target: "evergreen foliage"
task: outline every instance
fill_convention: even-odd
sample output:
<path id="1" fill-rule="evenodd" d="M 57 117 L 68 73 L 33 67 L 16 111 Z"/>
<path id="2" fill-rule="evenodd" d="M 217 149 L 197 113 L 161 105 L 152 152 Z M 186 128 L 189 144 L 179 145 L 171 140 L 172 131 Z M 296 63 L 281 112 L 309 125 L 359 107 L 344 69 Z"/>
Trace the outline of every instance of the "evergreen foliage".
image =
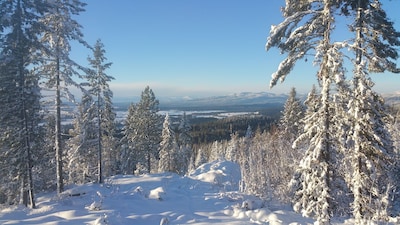
<path id="1" fill-rule="evenodd" d="M 41 26 L 42 30 L 41 41 L 43 47 L 41 54 L 41 66 L 40 70 L 45 80 L 45 87 L 56 93 L 54 98 L 56 115 L 55 143 L 56 159 L 57 166 L 56 170 L 57 178 L 57 190 L 60 194 L 64 189 L 64 181 L 63 156 L 65 153 L 62 142 L 61 113 L 61 106 L 63 97 L 73 101 L 73 96 L 67 86 L 73 86 L 80 87 L 72 77 L 81 77 L 78 69 L 83 69 L 68 56 L 71 50 L 70 41 L 77 41 L 86 45 L 83 39 L 82 28 L 79 24 L 73 17 L 84 11 L 85 4 L 78 0 L 69 1 L 65 0 L 56 0 L 54 1 L 47 1 L 47 9 L 44 14 L 40 19 Z"/>
<path id="2" fill-rule="evenodd" d="M 177 145 L 175 133 L 172 128 L 170 118 L 168 114 L 166 114 L 163 125 L 162 135 L 162 139 L 160 145 L 159 156 L 159 160 L 158 171 L 161 172 L 170 172 L 179 173 L 180 171 L 178 160 L 179 155 L 178 154 L 178 145 Z"/>
<path id="3" fill-rule="evenodd" d="M 161 117 L 157 114 L 159 110 L 159 102 L 156 98 L 154 93 L 148 85 L 142 92 L 140 101 L 136 104 L 132 104 L 129 108 L 127 117 L 124 126 L 124 135 L 121 141 L 122 148 L 121 159 L 122 172 L 129 174 L 133 173 L 138 169 L 136 165 L 139 163 L 144 166 L 145 172 L 150 173 L 152 172 L 152 161 L 154 158 L 158 158 L 158 149 L 161 137 L 162 123 Z"/>
<path id="4" fill-rule="evenodd" d="M 191 132 L 192 128 L 186 115 L 186 113 L 184 113 L 181 118 L 178 127 L 178 145 L 179 147 L 178 160 L 177 164 L 179 165 L 179 169 L 178 173 L 181 174 L 185 174 L 189 169 L 191 163 L 192 153 L 192 136 Z"/>
<path id="5" fill-rule="evenodd" d="M 50 190 L 52 191 L 56 190 L 55 182 L 56 178 L 55 169 L 56 169 L 54 145 L 55 117 L 54 113 L 47 112 L 47 116 L 44 116 L 43 121 L 43 126 L 39 126 L 40 130 L 40 135 L 41 139 L 39 143 L 40 147 L 38 149 L 38 153 L 34 155 L 36 156 L 35 164 L 33 168 L 34 186 L 37 191 L 46 191 Z"/>
<path id="6" fill-rule="evenodd" d="M 181 146 L 190 146 L 192 142 L 192 138 L 190 132 L 192 128 L 185 113 L 184 113 L 181 118 L 178 128 L 178 135 L 179 133 L 178 140 L 178 144 Z"/>
<path id="7" fill-rule="evenodd" d="M 106 62 L 105 51 L 104 46 L 99 39 L 93 47 L 93 58 L 89 57 L 88 60 L 91 67 L 86 74 L 86 78 L 88 81 L 89 88 L 88 93 L 93 97 L 92 102 L 88 111 L 89 115 L 88 121 L 95 121 L 95 127 L 97 132 L 96 136 L 97 144 L 96 142 L 97 162 L 97 183 L 103 183 L 103 159 L 105 155 L 107 158 L 108 165 L 106 169 L 108 175 L 113 174 L 111 165 L 115 159 L 111 153 L 115 148 L 114 131 L 115 133 L 115 119 L 116 115 L 113 109 L 113 105 L 112 100 L 113 94 L 109 87 L 109 82 L 115 78 L 106 74 L 106 70 L 110 68 L 111 64 Z"/>
<path id="8" fill-rule="evenodd" d="M 276 119 L 269 116 L 260 114 L 261 115 L 247 116 L 234 116 L 227 118 L 221 119 L 214 121 L 196 124 L 192 124 L 191 135 L 193 144 L 203 144 L 212 142 L 218 140 L 225 140 L 229 139 L 232 133 L 234 132 L 241 137 L 245 136 L 248 126 L 255 128 L 259 128 L 262 130 L 268 130 L 276 123 Z"/>
<path id="9" fill-rule="evenodd" d="M 67 166 L 69 175 L 69 183 L 83 183 L 95 181 L 97 172 L 96 168 L 97 162 L 96 157 L 97 159 L 96 150 L 98 137 L 97 134 L 97 124 L 93 117 L 95 113 L 93 110 L 92 106 L 94 102 L 93 97 L 86 92 L 82 97 L 81 101 L 78 107 L 78 113 L 73 123 L 74 127 L 69 132 L 70 138 L 67 142 L 68 150 L 67 158 L 68 162 Z"/>
<path id="10" fill-rule="evenodd" d="M 286 102 L 285 103 L 283 112 L 279 122 L 279 127 L 281 131 L 283 136 L 286 136 L 289 142 L 293 142 L 296 137 L 302 132 L 303 127 L 302 120 L 304 116 L 304 111 L 305 111 L 304 107 L 300 101 L 296 96 L 296 91 L 294 87 L 293 87 Z"/>
<path id="11" fill-rule="evenodd" d="M 226 154 L 225 158 L 228 160 L 232 161 L 237 162 L 238 158 L 239 146 L 239 137 L 237 133 L 232 133 L 230 139 L 228 143 L 228 148 L 227 146 Z"/>
<path id="12" fill-rule="evenodd" d="M 0 23 L 0 31 L 2 31 L 0 38 L 0 102 L 1 106 L 0 115 L 0 129 L 1 137 L 0 142 L 1 176 L 4 180 L 0 191 L 9 197 L 1 200 L 2 202 L 13 203 L 20 203 L 35 208 L 35 204 L 33 190 L 33 179 L 32 168 L 34 165 L 33 157 L 37 157 L 40 140 L 39 138 L 40 108 L 39 102 L 41 97 L 39 89 L 39 78 L 32 66 L 38 62 L 35 54 L 40 48 L 37 38 L 40 32 L 39 28 L 39 18 L 46 6 L 40 2 L 25 0 L 14 0 L 12 1 L 0 1 L 1 14 Z"/>
<path id="13" fill-rule="evenodd" d="M 349 1 L 344 11 L 348 15 L 352 9 L 355 22 L 351 27 L 356 37 L 352 48 L 356 56 L 354 63 L 352 98 L 349 102 L 349 111 L 352 115 L 351 122 L 351 129 L 349 137 L 349 148 L 351 152 L 350 157 L 352 173 L 352 178 L 349 182 L 354 198 L 352 206 L 356 224 L 361 224 L 376 219 L 385 219 L 389 213 L 388 209 L 391 204 L 389 195 L 393 184 L 392 166 L 394 157 L 393 144 L 388 128 L 387 120 L 388 116 L 382 97 L 371 89 L 374 85 L 369 76 L 367 71 L 376 72 L 399 72 L 396 63 L 398 53 L 395 47 L 400 45 L 400 32 L 395 31 L 393 24 L 386 16 L 379 1 Z M 381 185 L 385 181 L 386 185 Z"/>
<path id="14" fill-rule="evenodd" d="M 270 87 L 274 86 L 278 80 L 283 81 L 298 60 L 302 58 L 311 50 L 315 50 L 315 61 L 321 65 L 317 75 L 319 81 L 322 87 L 321 92 L 321 107 L 310 117 L 314 119 L 305 125 L 304 133 L 310 138 L 310 144 L 299 166 L 295 180 L 297 180 L 295 190 L 294 209 L 307 216 L 314 216 L 320 224 L 329 224 L 332 213 L 331 193 L 332 189 L 331 176 L 333 172 L 332 163 L 332 157 L 334 149 L 331 144 L 331 134 L 330 130 L 331 122 L 331 105 L 332 97 L 330 92 L 334 76 L 339 73 L 337 72 L 340 66 L 335 62 L 334 57 L 337 52 L 337 46 L 331 45 L 330 36 L 332 31 L 334 20 L 333 12 L 336 2 L 323 0 L 312 2 L 305 1 L 299 2 L 287 1 L 283 13 L 285 19 L 280 25 L 271 27 L 270 36 L 266 45 L 267 50 L 274 46 L 279 48 L 289 56 L 283 61 L 282 61 L 277 71 L 272 76 Z M 310 137 L 311 132 L 314 136 Z"/>
<path id="15" fill-rule="evenodd" d="M 307 149 L 292 182 L 295 193 L 294 208 L 307 216 L 314 216 L 320 224 L 329 224 L 330 216 L 344 208 L 345 201 L 343 196 L 348 195 L 347 183 L 354 197 L 353 212 L 357 224 L 384 217 L 387 213 L 388 204 L 387 187 L 377 186 L 383 179 L 391 180 L 390 170 L 389 166 L 393 157 L 391 139 L 387 129 L 387 116 L 380 96 L 372 91 L 373 82 L 368 78 L 368 71 L 377 72 L 399 72 L 395 62 L 398 56 L 395 47 L 400 45 L 400 33 L 393 28 L 393 23 L 387 19 L 379 1 L 331 1 L 322 0 L 318 1 L 287 1 L 283 10 L 284 21 L 276 26 L 272 26 L 266 48 L 277 47 L 288 56 L 280 64 L 277 71 L 272 75 L 271 88 L 279 80 L 283 81 L 293 68 L 296 62 L 310 52 L 315 54 L 314 62 L 321 66 L 316 76 L 322 89 L 318 101 L 307 100 L 308 110 L 304 119 L 304 132 L 296 141 L 293 147 L 299 147 L 299 143 L 306 143 Z M 351 39 L 340 42 L 332 42 L 331 37 L 335 27 L 335 20 L 341 16 L 355 17 L 355 23 L 349 26 L 350 30 L 356 34 L 355 43 L 350 45 Z M 349 58 L 356 56 L 352 61 L 355 67 L 352 85 L 345 79 L 344 58 L 345 48 L 355 50 L 349 54 Z M 351 175 L 344 173 L 350 169 Z M 310 93 L 309 98 L 315 95 Z M 343 165 L 338 164 L 343 161 Z"/>

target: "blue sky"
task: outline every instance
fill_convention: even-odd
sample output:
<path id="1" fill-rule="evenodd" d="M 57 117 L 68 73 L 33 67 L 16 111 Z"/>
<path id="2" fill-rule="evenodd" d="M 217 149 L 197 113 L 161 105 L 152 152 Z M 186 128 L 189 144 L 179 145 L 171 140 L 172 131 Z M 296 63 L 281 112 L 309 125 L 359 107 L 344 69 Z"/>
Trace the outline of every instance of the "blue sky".
<path id="1" fill-rule="evenodd" d="M 85 40 L 92 44 L 100 38 L 104 44 L 108 61 L 114 63 L 108 73 L 116 78 L 111 84 L 115 97 L 125 97 L 138 96 L 147 84 L 151 87 L 157 96 L 163 97 L 172 96 L 190 96 L 195 97 L 228 94 L 248 91 L 253 92 L 264 91 L 278 93 L 288 93 L 290 88 L 294 86 L 301 93 L 307 93 L 315 81 L 315 70 L 310 59 L 307 64 L 300 63 L 284 82 L 269 90 L 270 76 L 283 58 L 276 49 L 265 52 L 265 45 L 271 25 L 282 22 L 280 7 L 284 5 L 284 1 L 272 0 L 158 0 L 85 0 L 88 4 L 85 11 L 75 19 L 84 27 Z M 400 91 L 400 75 L 387 74 L 373 77 L 377 90 L 384 93 Z M 388 15 L 396 23 L 396 28 L 400 31 L 400 18 L 397 12 L 400 8 L 400 0 L 385 0 L 384 3 L 388 9 Z M 75 46 L 72 53 L 72 59 L 84 65 L 90 52 Z"/>

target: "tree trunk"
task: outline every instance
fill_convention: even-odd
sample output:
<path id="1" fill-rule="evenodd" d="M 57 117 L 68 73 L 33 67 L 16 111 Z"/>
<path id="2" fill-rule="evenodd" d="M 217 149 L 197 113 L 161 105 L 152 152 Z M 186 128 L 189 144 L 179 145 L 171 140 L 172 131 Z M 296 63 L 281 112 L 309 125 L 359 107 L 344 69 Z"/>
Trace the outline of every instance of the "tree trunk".
<path id="1" fill-rule="evenodd" d="M 27 194 L 28 194 L 27 198 L 29 197 L 30 206 L 31 208 L 35 208 L 36 207 L 34 199 L 33 185 L 32 166 L 31 148 L 30 144 L 29 135 L 27 132 L 26 137 L 26 145 L 27 157 L 26 161 L 27 171 L 27 183 L 28 187 Z M 25 124 L 27 130 L 27 123 L 25 120 Z"/>
<path id="2" fill-rule="evenodd" d="M 28 204 L 27 201 L 27 193 L 25 189 L 25 184 L 26 176 L 22 175 L 21 175 L 22 177 L 20 189 L 20 197 L 19 204 L 23 204 L 26 208 Z"/>
<path id="3" fill-rule="evenodd" d="M 361 0 L 358 0 L 358 6 L 356 22 L 357 23 L 356 32 L 356 41 L 357 45 L 356 54 L 356 72 L 354 76 L 354 81 L 355 89 L 358 89 L 359 82 L 361 73 L 359 65 L 361 64 L 362 56 L 362 52 L 361 50 L 362 46 L 361 42 L 362 38 L 362 15 Z M 354 184 L 353 196 L 354 194 L 353 207 L 353 215 L 355 218 L 355 224 L 362 224 L 363 207 L 362 204 L 362 187 L 358 181 Z M 354 168 L 354 172 L 357 173 L 352 175 L 359 178 L 360 178 L 362 174 L 362 162 L 361 158 L 360 153 L 362 149 L 360 149 L 359 137 L 362 135 L 356 130 L 354 141 L 355 139 L 355 150 L 353 154 L 355 154 L 354 159 L 353 166 L 356 165 Z"/>
<path id="4" fill-rule="evenodd" d="M 100 93 L 98 93 L 97 105 L 98 123 L 98 183 L 103 183 L 102 165 L 102 146 L 101 142 L 102 138 L 101 131 L 101 119 L 100 102 Z"/>
<path id="5" fill-rule="evenodd" d="M 55 128 L 55 140 L 56 162 L 56 166 L 57 186 L 57 191 L 60 195 L 64 190 L 63 177 L 63 170 L 62 151 L 61 120 L 61 106 L 60 73 L 60 60 L 61 59 L 57 58 L 56 81 L 56 102 L 55 100 L 56 108 L 56 116 L 55 121 L 56 119 Z"/>
<path id="6" fill-rule="evenodd" d="M 331 138 L 330 131 L 330 123 L 331 125 L 330 116 L 330 92 L 331 78 L 330 69 L 327 65 L 329 60 L 328 56 L 326 54 L 331 47 L 330 39 L 331 29 L 331 25 L 332 21 L 329 1 L 326 1 L 324 8 L 324 12 L 328 12 L 324 18 L 325 29 L 323 37 L 324 47 L 325 54 L 321 64 L 321 74 L 322 86 L 323 84 L 321 95 L 322 100 L 324 131 L 323 129 L 324 134 L 323 147 L 324 145 L 321 155 L 323 162 L 327 163 L 327 170 L 326 174 L 324 178 L 326 183 L 328 196 L 325 202 L 328 204 L 327 213 L 328 221 L 324 221 L 324 223 L 330 223 L 330 217 L 332 210 L 332 201 L 331 196 L 332 189 L 330 181 L 331 177 L 334 172 L 332 167 L 331 152 L 332 151 L 330 142 Z"/>
<path id="7" fill-rule="evenodd" d="M 24 132 L 25 138 L 25 147 L 24 145 L 26 152 L 26 162 L 27 176 L 27 180 L 28 190 L 24 190 L 24 194 L 28 194 L 30 195 L 26 197 L 26 204 L 24 203 L 27 207 L 28 197 L 29 197 L 29 201 L 31 206 L 31 208 L 35 208 L 34 194 L 33 190 L 33 186 L 32 165 L 32 155 L 31 151 L 32 151 L 31 147 L 31 143 L 30 136 L 31 131 L 29 127 L 28 122 L 29 119 L 27 113 L 26 104 L 26 100 L 23 96 L 22 105 L 22 112 L 23 116 L 24 126 L 25 134 Z"/>
<path id="8" fill-rule="evenodd" d="M 151 171 L 151 155 L 150 150 L 148 150 L 147 155 L 147 166 L 148 172 L 150 175 Z"/>
<path id="9" fill-rule="evenodd" d="M 35 119 L 33 118 L 29 118 L 28 111 L 33 111 L 33 109 L 27 109 L 27 100 L 25 92 L 25 85 L 26 81 L 25 70 L 24 48 L 25 46 L 22 40 L 22 22 L 19 17 L 17 24 L 17 36 L 16 38 L 19 45 L 17 48 L 18 66 L 18 72 L 17 77 L 19 85 L 20 90 L 20 98 L 19 102 L 21 103 L 20 114 L 20 118 L 22 122 L 19 127 L 22 131 L 23 137 L 24 142 L 20 151 L 24 156 L 26 153 L 26 157 L 23 158 L 23 164 L 25 164 L 27 170 L 26 172 L 24 166 L 18 169 L 22 172 L 23 179 L 21 185 L 21 191 L 22 203 L 26 206 L 28 206 L 28 192 L 29 194 L 29 198 L 32 208 L 35 208 L 35 205 L 33 193 L 32 163 L 30 140 L 31 130 L 29 126 L 30 119 Z M 22 12 L 21 1 L 19 0 L 17 2 L 17 13 L 21 16 Z M 28 185 L 28 190 L 26 190 L 26 185 Z"/>

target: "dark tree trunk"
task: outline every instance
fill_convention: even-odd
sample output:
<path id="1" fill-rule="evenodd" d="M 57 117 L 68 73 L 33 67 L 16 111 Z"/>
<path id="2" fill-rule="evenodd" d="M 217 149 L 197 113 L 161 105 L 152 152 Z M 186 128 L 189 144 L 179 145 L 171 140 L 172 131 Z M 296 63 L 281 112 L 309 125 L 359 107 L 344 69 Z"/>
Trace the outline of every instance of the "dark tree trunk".
<path id="1" fill-rule="evenodd" d="M 57 187 L 57 191 L 60 195 L 64 190 L 63 175 L 63 170 L 62 149 L 62 142 L 61 137 L 62 139 L 61 130 L 61 106 L 60 73 L 60 62 L 59 58 L 57 58 L 56 79 L 56 116 L 55 121 L 56 119 L 55 130 L 55 141 L 56 161 L 56 165 Z"/>

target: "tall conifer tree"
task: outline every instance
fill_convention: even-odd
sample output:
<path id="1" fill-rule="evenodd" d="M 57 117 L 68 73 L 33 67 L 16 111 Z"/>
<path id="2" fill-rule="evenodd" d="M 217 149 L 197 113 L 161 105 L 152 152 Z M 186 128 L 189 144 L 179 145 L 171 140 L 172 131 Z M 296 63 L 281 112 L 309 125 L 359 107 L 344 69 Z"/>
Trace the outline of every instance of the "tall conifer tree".
<path id="1" fill-rule="evenodd" d="M 160 158 L 158 167 L 159 172 L 170 172 L 179 173 L 180 171 L 179 165 L 178 162 L 178 146 L 176 140 L 175 133 L 172 128 L 171 125 L 171 121 L 169 116 L 167 112 L 164 120 L 162 134 L 162 139 L 160 144 L 159 157 Z"/>
<path id="2" fill-rule="evenodd" d="M 350 137 L 350 158 L 353 172 L 350 184 L 354 198 L 352 206 L 356 224 L 364 224 L 374 219 L 381 219 L 387 216 L 390 203 L 388 194 L 393 183 L 390 166 L 394 158 L 393 145 L 386 122 L 388 116 L 383 99 L 380 95 L 372 90 L 374 84 L 369 77 L 369 72 L 399 72 L 396 63 L 398 56 L 396 47 L 400 46 L 400 32 L 396 31 L 382 8 L 380 1 L 374 0 L 359 0 L 355 1 L 347 1 L 343 10 L 345 14 L 355 17 L 355 23 L 350 25 L 351 29 L 355 34 L 355 41 L 352 47 L 355 54 L 354 64 L 352 97 L 349 103 L 349 110 L 352 115 Z"/>
<path id="3" fill-rule="evenodd" d="M 48 1 L 48 9 L 45 14 L 41 19 L 43 33 L 41 40 L 44 47 L 42 53 L 43 54 L 41 71 L 46 81 L 46 87 L 55 92 L 54 98 L 56 115 L 55 142 L 56 160 L 57 166 L 56 170 L 57 180 L 57 190 L 60 194 L 64 189 L 63 166 L 63 157 L 64 152 L 63 147 L 61 124 L 61 113 L 62 99 L 68 99 L 73 101 L 73 96 L 68 89 L 69 86 L 79 86 L 73 77 L 82 77 L 78 70 L 82 68 L 70 58 L 69 55 L 71 48 L 70 41 L 77 41 L 85 44 L 81 30 L 81 26 L 73 17 L 83 12 L 86 4 L 78 0 L 56 0 L 52 1 Z"/>
<path id="4" fill-rule="evenodd" d="M 309 146 L 300 164 L 295 177 L 298 185 L 295 189 L 295 193 L 294 206 L 295 210 L 303 213 L 303 215 L 314 216 L 320 224 L 329 224 L 332 213 L 332 197 L 331 193 L 333 188 L 332 179 L 334 171 L 332 166 L 335 155 L 335 149 L 331 141 L 333 135 L 331 131 L 332 127 L 332 95 L 331 91 L 332 87 L 335 83 L 335 76 L 342 73 L 341 64 L 337 62 L 337 57 L 340 56 L 340 43 L 336 44 L 331 42 L 331 35 L 335 20 L 334 13 L 337 8 L 340 4 L 340 1 L 330 1 L 326 0 L 314 1 L 294 1 L 288 0 L 283 11 L 284 21 L 276 26 L 272 26 L 266 46 L 267 50 L 274 46 L 279 48 L 282 52 L 287 53 L 287 57 L 281 62 L 278 69 L 272 76 L 270 86 L 273 87 L 279 80 L 283 81 L 290 72 L 298 60 L 304 58 L 306 54 L 310 52 L 315 54 L 315 61 L 320 67 L 317 73 L 317 78 L 321 87 L 321 106 L 313 115 L 309 116 L 308 122 L 305 126 L 303 137 L 310 137 Z M 313 134 L 312 138 L 309 134 Z"/>
<path id="5" fill-rule="evenodd" d="M 1 134 L 0 147 L 1 166 L 3 181 L 3 192 L 7 193 L 9 203 L 14 203 L 19 202 L 34 208 L 35 204 L 33 192 L 33 176 L 32 172 L 33 162 L 33 156 L 36 151 L 39 135 L 40 111 L 39 102 L 40 98 L 39 79 L 37 73 L 32 69 L 34 64 L 37 63 L 34 53 L 40 48 L 37 38 L 40 32 L 39 18 L 46 9 L 44 3 L 28 0 L 14 0 L 10 1 L 0 1 L 0 10 L 1 14 L 0 23 L 0 47 L 0 102 L 1 106 L 0 115 L 0 130 Z"/>
<path id="6" fill-rule="evenodd" d="M 296 95 L 297 95 L 295 88 L 293 87 L 290 92 L 289 96 L 285 103 L 283 112 L 279 122 L 280 129 L 282 133 L 282 134 L 289 142 L 293 142 L 296 137 L 301 133 L 303 128 L 302 121 L 302 120 L 304 116 L 304 107 Z"/>
<path id="7" fill-rule="evenodd" d="M 123 146 L 121 158 L 123 172 L 128 174 L 134 172 L 138 163 L 145 166 L 148 173 L 151 173 L 152 169 L 152 165 L 151 163 L 153 158 L 158 158 L 158 149 L 160 141 L 162 126 L 162 118 L 157 114 L 159 110 L 159 102 L 156 98 L 154 93 L 148 85 L 142 92 L 140 101 L 136 104 L 132 104 L 129 108 L 127 117 L 124 126 L 124 135 L 121 141 L 121 145 Z"/>
<path id="8" fill-rule="evenodd" d="M 115 148 L 114 132 L 115 134 L 115 114 L 113 110 L 112 98 L 113 94 L 109 87 L 109 82 L 115 78 L 106 74 L 106 70 L 110 67 L 112 63 L 107 63 L 106 61 L 104 45 L 99 39 L 94 46 L 93 51 L 93 57 L 89 57 L 88 60 L 91 67 L 88 71 L 86 78 L 89 82 L 89 88 L 88 92 L 93 98 L 94 102 L 91 106 L 93 114 L 89 120 L 96 120 L 97 134 L 97 171 L 98 177 L 97 181 L 102 184 L 103 180 L 103 154 L 104 150 L 107 150 L 106 155 L 108 157 L 110 156 L 109 151 L 113 151 Z M 111 161 L 111 158 L 107 160 Z"/>
<path id="9" fill-rule="evenodd" d="M 286 6 L 283 10 L 285 20 L 277 26 L 273 26 L 267 44 L 267 50 L 274 45 L 289 55 L 280 65 L 271 82 L 272 87 L 279 80 L 283 81 L 298 60 L 302 58 L 309 52 L 315 52 L 316 58 L 315 62 L 321 67 L 318 73 L 318 81 L 321 86 L 320 107 L 315 107 L 307 115 L 305 119 L 305 133 L 299 137 L 297 142 L 309 138 L 309 147 L 302 161 L 295 177 L 298 182 L 296 188 L 295 208 L 307 215 L 313 215 L 317 218 L 319 223 L 327 224 L 331 215 L 337 210 L 340 190 L 334 190 L 341 186 L 334 185 L 346 180 L 351 188 L 354 196 L 353 211 L 357 223 L 362 223 L 366 220 L 377 218 L 377 211 L 382 212 L 383 205 L 387 204 L 382 196 L 385 192 L 381 187 L 374 186 L 379 180 L 390 177 L 387 173 L 387 167 L 390 163 L 391 142 L 385 123 L 386 116 L 384 107 L 379 95 L 372 91 L 373 84 L 368 75 L 368 71 L 377 72 L 382 72 L 386 70 L 392 72 L 399 72 L 395 62 L 398 56 L 395 47 L 400 45 L 399 39 L 400 35 L 393 27 L 393 23 L 388 20 L 379 0 L 345 0 L 331 1 L 322 0 L 318 1 L 286 1 Z M 331 38 L 337 16 L 351 16 L 355 18 L 356 23 L 349 26 L 351 31 L 356 33 L 355 43 L 351 44 L 352 40 L 344 40 L 340 42 L 333 42 Z M 345 80 L 343 64 L 345 48 L 355 50 L 349 54 L 355 66 L 352 86 Z M 338 167 L 338 162 L 344 159 L 346 155 L 352 160 L 352 176 L 336 173 L 344 169 Z"/>
<path id="10" fill-rule="evenodd" d="M 183 113 L 180 122 L 178 126 L 178 136 L 179 156 L 179 160 L 180 169 L 179 173 L 183 174 L 187 172 L 190 166 L 191 162 L 190 162 L 192 155 L 192 137 L 190 133 L 192 128 L 187 117 L 186 113 Z"/>
<path id="11" fill-rule="evenodd" d="M 70 183 L 78 183 L 95 182 L 96 180 L 97 168 L 96 170 L 97 160 L 96 149 L 98 141 L 97 130 L 96 126 L 97 124 L 94 118 L 95 112 L 93 105 L 95 101 L 91 95 L 87 91 L 83 95 L 78 107 L 78 111 L 73 123 L 73 129 L 69 131 L 70 138 L 68 140 L 66 144 L 68 148 L 67 157 L 67 165 Z"/>

